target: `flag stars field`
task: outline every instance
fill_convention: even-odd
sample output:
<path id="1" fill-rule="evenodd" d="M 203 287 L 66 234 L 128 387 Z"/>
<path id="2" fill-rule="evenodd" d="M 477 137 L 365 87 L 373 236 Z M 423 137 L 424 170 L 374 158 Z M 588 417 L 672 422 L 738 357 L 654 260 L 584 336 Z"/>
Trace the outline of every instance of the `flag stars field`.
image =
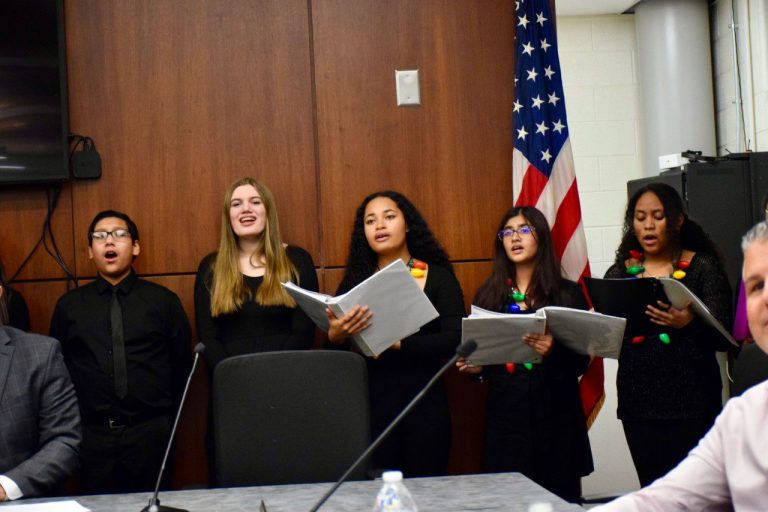
<path id="1" fill-rule="evenodd" d="M 512 174 L 513 202 L 515 206 L 531 205 L 542 211 L 550 224 L 555 252 L 565 276 L 572 280 L 578 280 L 581 275 L 590 275 L 570 138 L 569 133 L 555 30 L 551 19 L 550 0 L 519 0 L 515 2 L 517 24 L 515 28 L 515 96 L 513 106 L 513 138 Z M 591 419 L 599 408 L 603 395 L 602 384 L 602 360 L 594 359 L 580 382 L 585 415 Z M 539 73 L 547 79 L 538 79 Z"/>

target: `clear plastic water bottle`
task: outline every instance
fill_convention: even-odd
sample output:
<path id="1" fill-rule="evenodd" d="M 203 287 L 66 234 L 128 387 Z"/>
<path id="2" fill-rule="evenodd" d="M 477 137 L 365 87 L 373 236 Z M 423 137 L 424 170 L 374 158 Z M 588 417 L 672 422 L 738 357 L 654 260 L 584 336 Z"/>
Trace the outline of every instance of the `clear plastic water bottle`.
<path id="1" fill-rule="evenodd" d="M 403 476 L 401 471 L 388 471 L 383 473 L 382 477 L 384 482 L 377 496 L 375 504 L 373 508 L 373 512 L 418 512 L 418 509 L 412 496 L 403 483 Z"/>

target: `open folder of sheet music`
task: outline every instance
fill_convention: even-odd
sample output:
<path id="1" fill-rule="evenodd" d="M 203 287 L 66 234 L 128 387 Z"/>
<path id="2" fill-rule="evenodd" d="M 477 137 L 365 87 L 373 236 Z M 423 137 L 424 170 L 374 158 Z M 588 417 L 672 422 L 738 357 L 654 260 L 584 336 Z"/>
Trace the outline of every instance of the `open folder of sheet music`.
<path id="1" fill-rule="evenodd" d="M 520 363 L 530 362 L 536 363 L 541 361 L 541 356 L 521 340 L 526 333 L 538 333 L 549 332 L 558 342 L 580 354 L 618 359 L 626 323 L 625 319 L 582 310 L 553 306 L 544 307 L 531 314 L 508 314 L 489 311 L 472 305 L 470 316 L 462 320 L 462 340 L 474 339 L 478 344 L 478 348 L 469 359 L 469 363 L 477 365 L 502 364 L 509 362 Z"/>
<path id="2" fill-rule="evenodd" d="M 438 312 L 412 277 L 403 261 L 398 259 L 356 286 L 346 293 L 335 297 L 321 293 L 309 291 L 289 282 L 282 285 L 320 329 L 326 332 L 330 326 L 324 309 L 330 308 L 337 317 L 341 317 L 356 305 L 367 305 L 373 313 L 372 323 L 368 328 L 351 338 L 365 356 L 378 356 L 394 343 L 416 332 L 425 324 L 438 317 Z"/>
<path id="3" fill-rule="evenodd" d="M 664 327 L 651 323 L 646 313 L 647 304 L 655 305 L 658 299 L 669 304 L 674 308 L 681 309 L 690 302 L 694 314 L 732 344 L 738 346 L 732 336 L 699 298 L 680 281 L 670 278 L 636 278 L 612 279 L 584 278 L 589 295 L 596 310 L 603 313 L 628 318 L 628 331 L 636 335 L 649 335 L 667 331 Z"/>

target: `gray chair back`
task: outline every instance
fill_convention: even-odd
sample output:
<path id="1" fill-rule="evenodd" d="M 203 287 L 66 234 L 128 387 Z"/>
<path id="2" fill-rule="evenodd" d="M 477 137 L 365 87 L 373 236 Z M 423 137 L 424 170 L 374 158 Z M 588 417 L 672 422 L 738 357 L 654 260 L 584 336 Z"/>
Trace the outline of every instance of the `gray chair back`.
<path id="1" fill-rule="evenodd" d="M 213 483 L 220 487 L 336 481 L 369 444 L 370 429 L 367 369 L 363 357 L 351 352 L 327 350 L 308 350 L 259 353 L 233 357 L 223 361 L 215 368 L 212 387 L 213 429 Z M 364 478 L 366 468 L 364 463 L 352 478 Z"/>
<path id="2" fill-rule="evenodd" d="M 736 360 L 734 370 L 734 381 L 731 387 L 731 397 L 742 395 L 747 389 L 768 379 L 768 355 L 757 344 L 753 343 L 743 349 Z"/>

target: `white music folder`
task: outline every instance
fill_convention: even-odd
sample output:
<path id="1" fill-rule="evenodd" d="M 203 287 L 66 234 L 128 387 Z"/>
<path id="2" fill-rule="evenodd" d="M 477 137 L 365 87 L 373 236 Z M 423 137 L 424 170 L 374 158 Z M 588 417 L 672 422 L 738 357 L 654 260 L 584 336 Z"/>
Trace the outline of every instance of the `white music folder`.
<path id="1" fill-rule="evenodd" d="M 532 314 L 528 315 L 508 314 L 491 311 L 472 305 L 469 317 L 462 319 L 462 342 L 469 340 L 475 340 L 479 346 L 468 358 L 468 363 L 480 366 L 511 362 L 518 363 L 539 363 L 542 357 L 521 340 L 524 335 L 531 332 L 544 333 L 546 328 L 546 318 Z"/>
<path id="2" fill-rule="evenodd" d="M 706 323 L 717 331 L 734 346 L 739 347 L 739 345 L 732 336 L 717 319 L 712 314 L 702 300 L 698 297 L 680 281 L 670 278 L 660 278 L 659 280 L 663 284 L 664 290 L 672 306 L 677 309 L 682 309 L 688 302 L 692 302 L 692 311 Z"/>
<path id="3" fill-rule="evenodd" d="M 546 318 L 548 330 L 558 342 L 566 346 L 577 353 L 592 356 L 614 359 L 618 359 L 621 350 L 627 319 L 584 310 L 554 306 L 548 306 L 538 310 L 536 314 L 542 314 Z"/>
<path id="4" fill-rule="evenodd" d="M 306 290 L 290 282 L 281 284 L 320 329 L 327 333 L 329 325 L 325 311 L 326 307 L 331 309 L 337 317 L 341 317 L 357 305 L 367 305 L 373 314 L 371 326 L 351 338 L 365 356 L 376 357 L 390 347 L 393 343 L 417 332 L 421 327 L 440 315 L 412 277 L 403 261 L 398 259 L 345 293 L 336 297 Z"/>
<path id="5" fill-rule="evenodd" d="M 462 321 L 462 342 L 473 338 L 478 344 L 478 349 L 469 358 L 470 363 L 477 365 L 532 362 L 536 363 L 541 361 L 541 356 L 521 340 L 524 335 L 533 332 L 537 333 L 550 332 L 557 341 L 577 353 L 594 356 L 618 359 L 622 343 L 626 323 L 626 319 L 583 310 L 554 306 L 543 307 L 532 314 L 509 314 L 490 311 L 472 305 L 471 315 Z"/>

